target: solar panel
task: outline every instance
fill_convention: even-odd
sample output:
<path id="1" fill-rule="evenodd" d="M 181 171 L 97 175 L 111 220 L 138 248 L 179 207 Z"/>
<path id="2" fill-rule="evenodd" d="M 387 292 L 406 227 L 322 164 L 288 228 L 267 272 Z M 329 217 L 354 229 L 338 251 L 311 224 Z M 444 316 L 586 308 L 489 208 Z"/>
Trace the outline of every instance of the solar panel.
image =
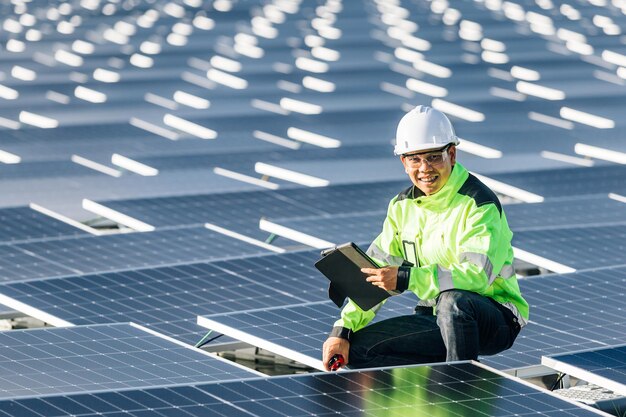
<path id="1" fill-rule="evenodd" d="M 521 173 L 490 175 L 494 179 L 546 197 L 562 197 L 581 196 L 593 194 L 601 194 L 616 193 L 622 195 L 626 194 L 626 185 L 623 180 L 626 173 L 626 167 L 613 165 L 587 168 L 570 168 Z"/>
<path id="2" fill-rule="evenodd" d="M 316 251 L 254 257 L 209 263 L 201 263 L 91 275 L 12 283 L 0 286 L 0 295 L 4 304 L 50 323 L 92 324 L 131 321 L 156 329 L 160 332 L 191 344 L 197 343 L 207 330 L 196 325 L 196 316 L 203 314 L 233 312 L 251 309 L 323 300 L 327 299 L 327 280 L 312 266 L 318 255 Z"/>
<path id="3" fill-rule="evenodd" d="M 585 269 L 626 264 L 626 224 L 617 224 L 612 226 L 578 227 L 567 227 L 544 230 L 521 231 L 514 234 L 513 241 L 514 246 L 575 269 Z"/>
<path id="4" fill-rule="evenodd" d="M 10 399 L 109 390 L 160 386 L 240 379 L 254 377 L 259 374 L 229 361 L 147 331 L 142 327 L 132 324 L 103 325 L 7 331 L 0 333 L 0 364 L 3 370 L 0 379 L 0 399 Z"/>
<path id="5" fill-rule="evenodd" d="M 8 245 L 0 245 L 0 282 L 7 282 L 11 281 L 43 278 L 51 276 L 58 276 L 72 274 L 78 272 L 73 269 L 66 267 L 51 260 L 42 259 L 34 254 L 30 254 L 25 252 L 19 248 Z"/>
<path id="6" fill-rule="evenodd" d="M 358 184 L 340 184 L 317 188 L 296 188 L 278 190 L 274 192 L 298 203 L 315 209 L 327 214 L 334 215 L 345 213 L 369 211 L 386 211 L 389 201 L 401 191 L 407 188 L 410 184 L 409 179 L 398 181 L 362 182 Z M 367 203 L 365 207 L 360 202 L 366 197 Z M 302 217 L 299 215 L 290 217 Z"/>
<path id="7" fill-rule="evenodd" d="M 585 271 L 568 274 L 531 277 L 519 280 L 521 292 L 530 305 L 530 324 L 523 329 L 512 348 L 498 355 L 482 358 L 483 362 L 502 369 L 510 369 L 539 364 L 541 356 L 565 353 L 583 349 L 599 348 L 626 343 L 626 325 L 624 321 L 624 300 L 626 284 L 626 266 Z"/>
<path id="8" fill-rule="evenodd" d="M 206 315 L 198 317 L 198 324 L 209 329 L 213 330 L 262 348 L 320 370 L 325 370 L 321 360 L 322 353 L 321 348 L 340 312 L 336 305 L 328 301 L 321 302 L 227 313 L 214 315 Z M 380 311 L 376 317 L 376 321 L 381 320 L 395 316 L 412 314 L 417 301 L 414 297 L 408 296 L 392 297 Z"/>
<path id="9" fill-rule="evenodd" d="M 604 196 L 594 196 L 592 197 L 576 197 L 575 199 L 559 200 L 554 201 L 550 199 L 541 203 L 531 204 L 511 204 L 504 207 L 509 225 L 515 233 L 534 230 L 558 228 L 575 228 L 583 226 L 596 226 L 606 224 L 626 223 L 626 204 L 617 201 Z"/>
<path id="10" fill-rule="evenodd" d="M 579 272 L 573 274 L 551 275 L 522 279 L 519 286 L 530 305 L 531 323 L 523 329 L 512 348 L 498 355 L 482 357 L 481 361 L 502 369 L 511 369 L 540 364 L 541 355 L 626 343 L 626 326 L 623 322 L 623 301 L 626 278 L 623 278 L 625 267 Z M 320 369 L 321 346 L 334 322 L 339 317 L 339 310 L 331 303 L 327 301 L 306 305 L 299 305 L 234 312 L 216 315 L 206 314 L 198 319 L 199 324 L 255 345 L 259 345 L 269 350 Z M 389 303 L 380 310 L 378 318 L 411 313 L 411 308 L 415 303 L 415 298 L 408 295 L 390 299 L 398 304 Z"/>
<path id="11" fill-rule="evenodd" d="M 366 193 L 369 201 L 367 210 L 385 210 L 390 198 L 406 187 L 406 181 L 400 182 L 376 182 L 355 185 L 351 184 L 316 188 L 296 188 L 274 191 L 241 192 L 191 196 L 171 197 L 101 202 L 106 206 L 158 227 L 180 225 L 201 224 L 205 222 L 214 223 L 241 232 L 252 233 L 258 226 L 258 221 L 261 217 L 282 218 L 346 213 L 365 210 L 355 202 Z M 238 213 L 243 210 L 243 215 L 233 218 L 232 214 L 235 209 Z"/>
<path id="12" fill-rule="evenodd" d="M 478 363 L 457 363 L 414 367 L 313 374 L 258 379 L 238 382 L 230 382 L 138 390 L 8 401 L 0 402 L 0 415 L 39 417 L 53 415 L 79 415 L 85 417 L 100 415 L 125 415 L 137 417 L 148 415 L 172 416 L 176 415 L 255 416 L 314 416 L 339 415 L 352 417 L 375 415 L 395 416 L 416 415 L 468 415 L 511 416 L 515 415 L 572 416 L 584 417 L 606 415 L 590 407 L 565 400 L 512 377 L 497 373 Z"/>
<path id="13" fill-rule="evenodd" d="M 542 357 L 542 364 L 563 373 L 567 374 L 610 390 L 616 393 L 626 397 L 626 345 L 603 348 Z"/>
<path id="14" fill-rule="evenodd" d="M 17 243 L 38 240 L 44 240 L 67 236 L 74 236 L 87 235 L 81 230 L 42 214 L 27 207 L 16 207 L 0 209 L 0 244 L 7 243 Z"/>
<path id="15" fill-rule="evenodd" d="M 72 239 L 15 244 L 10 248 L 0 246 L 0 251 L 7 253 L 7 258 L 3 257 L 3 262 L 7 262 L 8 273 L 2 277 L 4 281 L 25 280 L 47 277 L 125 270 L 155 266 L 177 264 L 206 260 L 213 260 L 265 253 L 269 252 L 259 247 L 211 231 L 203 227 L 191 227 L 143 233 L 132 233 L 112 235 L 79 237 Z M 33 257 L 39 260 L 31 264 Z M 25 271 L 20 271 L 22 264 Z"/>
<path id="16" fill-rule="evenodd" d="M 261 224 L 261 228 L 301 243 L 311 245 L 309 237 L 325 240 L 334 244 L 338 244 L 349 241 L 360 242 L 372 242 L 380 232 L 385 216 L 385 211 L 375 213 L 353 213 L 328 216 L 316 216 L 282 219 L 269 219 Z M 301 233 L 307 235 L 302 237 Z"/>
<path id="17" fill-rule="evenodd" d="M 505 213 L 511 211 L 510 217 L 514 234 L 513 246 L 575 269 L 586 269 L 598 267 L 626 264 L 626 247 L 623 243 L 626 239 L 626 207 L 623 203 L 604 198 L 575 203 L 570 206 L 568 202 L 510 205 L 505 207 Z M 265 230 L 279 234 L 300 243 L 315 246 L 308 237 L 312 237 L 336 244 L 348 241 L 371 242 L 380 232 L 385 215 L 383 211 L 372 213 L 353 213 L 330 216 L 316 216 L 282 219 L 269 219 L 260 226 Z"/>

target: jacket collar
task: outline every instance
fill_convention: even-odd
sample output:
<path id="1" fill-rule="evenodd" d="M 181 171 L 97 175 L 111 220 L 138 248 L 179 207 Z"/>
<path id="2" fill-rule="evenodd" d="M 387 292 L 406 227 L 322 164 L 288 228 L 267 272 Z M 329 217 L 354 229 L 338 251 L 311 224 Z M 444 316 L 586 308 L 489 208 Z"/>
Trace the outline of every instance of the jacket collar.
<path id="1" fill-rule="evenodd" d="M 457 162 L 453 168 L 451 174 L 446 183 L 437 193 L 427 196 L 419 188 L 414 185 L 412 192 L 412 199 L 419 200 L 419 204 L 426 207 L 441 207 L 447 205 L 454 197 L 468 177 L 469 173 L 464 166 Z"/>

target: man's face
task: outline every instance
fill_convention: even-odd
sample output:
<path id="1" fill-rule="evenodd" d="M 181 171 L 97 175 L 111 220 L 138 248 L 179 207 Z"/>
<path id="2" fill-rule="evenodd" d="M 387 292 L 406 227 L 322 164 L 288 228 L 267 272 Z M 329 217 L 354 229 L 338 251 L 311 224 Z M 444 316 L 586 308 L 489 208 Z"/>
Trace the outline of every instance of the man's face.
<path id="1" fill-rule="evenodd" d="M 429 195 L 436 193 L 445 185 L 449 178 L 456 159 L 456 146 L 450 146 L 446 149 L 442 149 L 420 153 L 405 154 L 400 157 L 406 172 L 415 186 L 421 190 L 424 194 Z"/>

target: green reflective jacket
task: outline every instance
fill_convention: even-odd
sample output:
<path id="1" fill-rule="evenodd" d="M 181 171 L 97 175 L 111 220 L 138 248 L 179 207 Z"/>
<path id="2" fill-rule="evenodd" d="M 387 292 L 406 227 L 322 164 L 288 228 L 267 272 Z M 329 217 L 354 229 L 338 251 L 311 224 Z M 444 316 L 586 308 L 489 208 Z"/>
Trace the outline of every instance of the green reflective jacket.
<path id="1" fill-rule="evenodd" d="M 508 226 L 505 214 L 496 195 L 460 164 L 456 163 L 447 182 L 441 190 L 427 197 L 414 185 L 393 198 L 389 205 L 382 231 L 369 248 L 367 253 L 381 265 L 401 265 L 410 262 L 413 266 L 404 270 L 408 280 L 408 289 L 417 295 L 420 305 L 434 306 L 436 297 L 443 291 L 457 289 L 472 291 L 494 299 L 512 311 L 522 326 L 528 322 L 529 307 L 520 292 L 513 265 L 514 258 L 511 243 L 512 233 Z M 356 331 L 364 327 L 371 321 L 382 304 L 364 312 L 350 299 L 330 335 L 345 337 L 347 330 Z"/>

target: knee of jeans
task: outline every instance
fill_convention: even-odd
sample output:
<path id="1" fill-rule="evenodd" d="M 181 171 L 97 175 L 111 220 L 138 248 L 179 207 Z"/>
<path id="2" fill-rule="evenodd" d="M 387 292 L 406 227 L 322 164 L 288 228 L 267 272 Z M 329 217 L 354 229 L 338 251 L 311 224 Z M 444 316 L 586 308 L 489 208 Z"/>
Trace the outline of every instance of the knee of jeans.
<path id="1" fill-rule="evenodd" d="M 437 316 L 441 317 L 443 316 L 456 317 L 470 315 L 473 309 L 470 298 L 466 296 L 468 292 L 456 290 L 451 290 L 441 293 L 438 299 L 436 308 L 437 310 Z"/>

